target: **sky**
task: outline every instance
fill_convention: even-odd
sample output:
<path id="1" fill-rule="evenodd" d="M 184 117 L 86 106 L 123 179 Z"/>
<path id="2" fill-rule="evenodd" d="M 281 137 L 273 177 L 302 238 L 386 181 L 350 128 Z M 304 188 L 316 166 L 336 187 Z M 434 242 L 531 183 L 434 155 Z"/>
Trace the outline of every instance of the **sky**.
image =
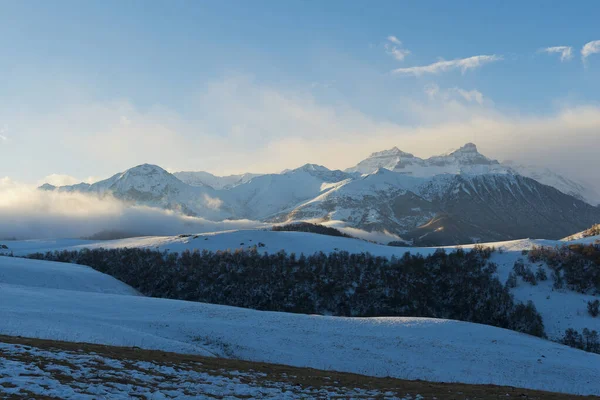
<path id="1" fill-rule="evenodd" d="M 596 1 L 561 2 L 547 1 L 283 1 L 58 1 L 0 0 L 0 177 L 30 184 L 91 182 L 142 163 L 154 163 L 171 171 L 203 170 L 218 174 L 249 172 L 276 172 L 310 162 L 344 170 L 374 152 L 395 146 L 425 158 L 474 141 L 487 157 L 544 166 L 599 187 L 600 150 L 600 3 Z"/>

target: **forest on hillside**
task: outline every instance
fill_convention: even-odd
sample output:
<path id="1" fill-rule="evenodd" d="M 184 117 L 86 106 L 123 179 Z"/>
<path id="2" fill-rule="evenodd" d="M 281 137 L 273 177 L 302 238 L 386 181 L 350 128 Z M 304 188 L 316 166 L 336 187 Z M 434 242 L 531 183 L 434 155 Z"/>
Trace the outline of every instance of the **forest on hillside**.
<path id="1" fill-rule="evenodd" d="M 384 258 L 366 254 L 350 254 L 346 252 L 320 253 L 299 256 L 282 252 L 274 254 L 259 253 L 256 249 L 231 252 L 186 251 L 180 254 L 138 248 L 124 249 L 100 249 L 76 251 L 62 251 L 33 254 L 30 258 L 82 264 L 108 274 L 128 284 L 148 296 L 195 301 L 273 311 L 355 317 L 402 316 L 445 318 L 492 325 L 544 337 L 543 321 L 532 302 L 525 304 L 515 302 L 508 288 L 496 278 L 496 265 L 488 261 L 493 249 L 477 247 L 471 251 L 458 250 L 450 252 L 439 250 L 427 257 L 406 253 L 401 257 Z"/>

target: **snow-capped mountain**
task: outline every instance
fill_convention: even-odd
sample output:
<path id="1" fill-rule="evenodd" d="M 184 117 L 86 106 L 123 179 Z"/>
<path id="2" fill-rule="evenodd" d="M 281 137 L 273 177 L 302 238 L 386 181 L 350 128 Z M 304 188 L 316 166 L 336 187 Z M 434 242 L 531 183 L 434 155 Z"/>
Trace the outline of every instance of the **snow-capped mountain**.
<path id="1" fill-rule="evenodd" d="M 345 171 L 350 172 L 357 172 L 363 174 L 369 174 L 380 168 L 409 175 L 423 177 L 431 177 L 441 174 L 467 174 L 472 175 L 491 174 L 518 174 L 535 180 L 541 183 L 555 188 L 566 194 L 573 196 L 592 205 L 600 205 L 600 194 L 587 185 L 562 176 L 546 168 L 527 165 L 520 165 L 510 161 L 500 162 L 486 157 L 478 152 L 476 145 L 472 143 L 468 143 L 457 150 L 446 154 L 423 159 L 402 151 L 396 147 L 372 154 L 366 159 Z"/>
<path id="2" fill-rule="evenodd" d="M 543 234 L 555 238 L 561 237 L 561 232 L 573 232 L 590 221 L 600 220 L 600 209 L 534 180 L 515 174 L 443 174 L 428 178 L 400 174 L 381 168 L 371 174 L 364 175 L 359 179 L 349 180 L 285 213 L 273 218 L 277 222 L 310 219 L 325 220 L 341 220 L 361 229 L 392 232 L 416 244 L 424 245 L 453 244 L 513 239 L 527 237 L 537 237 Z"/>
<path id="3" fill-rule="evenodd" d="M 475 144 L 471 143 L 467 143 L 466 145 L 450 153 L 423 159 L 402 151 L 395 147 L 391 149 L 371 154 L 368 158 L 362 161 L 357 165 L 346 170 L 348 172 L 358 172 L 364 174 L 368 174 L 373 172 L 380 168 L 384 168 L 391 171 L 419 177 L 430 177 L 441 174 L 471 174 L 504 173 L 508 172 L 509 168 L 501 166 L 499 162 L 488 158 L 479 153 Z"/>
<path id="4" fill-rule="evenodd" d="M 176 210 L 188 215 L 219 219 L 227 218 L 232 215 L 231 210 L 218 198 L 215 190 L 209 186 L 192 186 L 183 182 L 159 166 L 148 164 L 143 164 L 114 175 L 109 178 L 90 185 L 83 183 L 55 188 L 51 185 L 42 185 L 40 189 L 93 194 L 101 197 L 111 196 L 129 203 L 162 208 L 172 210 Z"/>
<path id="5" fill-rule="evenodd" d="M 182 171 L 173 173 L 173 175 L 185 183 L 192 186 L 209 186 L 215 189 L 230 189 L 241 184 L 247 183 L 252 179 L 261 175 L 261 174 L 246 173 L 244 174 L 224 176 L 217 176 L 207 172 L 201 171 Z"/>
<path id="6" fill-rule="evenodd" d="M 236 186 L 230 190 L 227 196 L 238 211 L 240 217 L 252 219 L 264 219 L 288 209 L 292 209 L 299 204 L 314 198 L 332 189 L 338 183 L 350 179 L 350 175 L 340 171 L 332 171 L 322 166 L 307 164 L 296 169 L 284 171 L 279 174 L 267 174 L 255 178 L 245 184 Z"/>
<path id="7" fill-rule="evenodd" d="M 373 154 L 345 172 L 311 164 L 277 174 L 254 175 L 248 174 L 220 178 L 204 172 L 178 172 L 179 178 L 157 166 L 144 164 L 92 185 L 81 184 L 57 188 L 46 184 L 41 189 L 109 195 L 131 203 L 177 210 L 186 214 L 216 220 L 244 218 L 269 222 L 286 222 L 310 219 L 320 221 L 342 221 L 351 226 L 371 231 L 388 231 L 416 244 L 436 245 L 513 239 L 527 237 L 545 237 L 558 239 L 600 222 L 600 208 L 590 205 L 591 192 L 585 187 L 551 172 L 500 163 L 479 153 L 475 144 L 469 143 L 457 150 L 446 154 L 423 159 L 395 148 Z"/>

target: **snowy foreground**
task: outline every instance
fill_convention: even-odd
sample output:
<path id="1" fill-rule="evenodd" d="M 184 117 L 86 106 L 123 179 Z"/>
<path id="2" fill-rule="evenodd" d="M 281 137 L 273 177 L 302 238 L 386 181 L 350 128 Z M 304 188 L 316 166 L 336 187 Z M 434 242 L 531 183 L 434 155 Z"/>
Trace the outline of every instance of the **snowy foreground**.
<path id="1" fill-rule="evenodd" d="M 421 396 L 401 396 L 389 391 L 370 390 L 342 387 L 333 382 L 328 386 L 318 388 L 294 384 L 283 379 L 272 380 L 263 372 L 210 368 L 198 362 L 143 361 L 104 356 L 93 352 L 88 354 L 75 351 L 68 351 L 56 349 L 46 350 L 26 345 L 0 343 L 0 358 L 5 358 L 0 364 L 0 392 L 7 395 L 48 396 L 64 399 L 96 399 L 100 398 L 129 399 L 133 397 L 152 399 L 246 398 L 277 399 L 314 398 L 391 398 L 405 400 L 419 400 Z"/>
<path id="2" fill-rule="evenodd" d="M 164 237 L 144 237 L 107 241 L 86 241 L 77 239 L 37 240 L 7 242 L 9 249 L 4 251 L 20 255 L 65 249 L 78 250 L 85 248 L 107 248 L 138 247 L 179 252 L 186 250 L 206 250 L 210 251 L 244 249 L 265 245 L 257 248 L 260 252 L 275 253 L 284 249 L 287 253 L 310 254 L 318 252 L 346 251 L 352 253 L 368 252 L 374 255 L 388 257 L 401 256 L 408 251 L 414 254 L 428 255 L 434 253 L 437 248 L 409 248 L 385 246 L 360 240 L 298 232 L 276 232 L 260 230 L 240 230 L 181 237 L 174 236 Z M 541 282 L 535 287 L 519 279 L 518 286 L 512 290 L 515 299 L 522 302 L 533 301 L 537 309 L 543 317 L 546 333 L 550 339 L 560 340 L 567 328 L 573 328 L 581 332 L 584 328 L 600 331 L 600 318 L 592 318 L 587 312 L 587 302 L 596 298 L 567 290 L 552 290 L 552 280 Z M 496 247 L 499 251 L 495 252 L 490 260 L 498 265 L 498 275 L 501 282 L 505 282 L 516 260 L 527 257 L 522 255 L 522 250 L 529 250 L 534 246 L 560 246 L 568 242 L 562 241 L 524 239 L 504 242 L 489 243 L 484 245 Z M 575 239 L 568 243 L 592 243 L 600 237 L 582 238 L 574 235 Z M 467 245 L 463 248 L 470 248 L 474 245 Z M 546 268 L 549 277 L 550 270 Z M 533 270 L 538 267 L 534 264 Z"/>
<path id="3" fill-rule="evenodd" d="M 123 284 L 85 267 L 52 263 L 48 266 L 56 269 L 51 284 L 47 285 L 34 275 L 45 262 L 0 257 L 0 334 L 59 340 L 130 346 L 184 353 L 233 358 L 371 375 L 444 382 L 483 383 L 578 394 L 600 394 L 600 356 L 515 332 L 482 325 L 454 321 L 419 318 L 344 318 L 265 312 L 222 306 L 137 296 L 133 290 L 123 290 Z M 29 281 L 16 277 L 17 273 L 30 276 Z"/>

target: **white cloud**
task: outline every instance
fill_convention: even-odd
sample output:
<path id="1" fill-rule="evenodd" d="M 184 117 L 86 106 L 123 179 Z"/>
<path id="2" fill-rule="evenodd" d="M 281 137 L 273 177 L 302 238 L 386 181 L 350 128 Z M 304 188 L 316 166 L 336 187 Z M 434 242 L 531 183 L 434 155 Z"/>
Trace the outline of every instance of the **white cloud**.
<path id="1" fill-rule="evenodd" d="M 204 204 L 208 207 L 212 209 L 217 210 L 221 208 L 224 202 L 220 199 L 211 197 L 206 194 L 205 193 L 203 197 L 204 199 Z"/>
<path id="2" fill-rule="evenodd" d="M 424 91 L 431 100 L 435 99 L 439 95 L 440 91 L 440 87 L 436 84 L 429 84 L 424 87 Z"/>
<path id="3" fill-rule="evenodd" d="M 9 139 L 5 136 L 0 134 L 0 141 L 6 141 Z"/>
<path id="4" fill-rule="evenodd" d="M 387 54 L 391 55 L 394 58 L 399 61 L 403 61 L 407 55 L 411 53 L 410 51 L 401 47 L 402 43 L 396 36 L 391 35 L 386 38 L 391 43 L 386 43 L 384 46 Z"/>
<path id="5" fill-rule="evenodd" d="M 572 47 L 570 46 L 553 46 L 555 47 L 550 47 L 544 48 L 539 50 L 539 52 L 542 52 L 550 54 L 556 53 L 560 54 L 560 60 L 562 61 L 566 61 L 571 59 L 572 57 Z"/>
<path id="6" fill-rule="evenodd" d="M 469 103 L 476 103 L 483 106 L 484 101 L 484 97 L 482 93 L 476 89 L 470 90 L 466 90 L 458 87 L 454 87 L 449 89 L 443 90 L 436 84 L 432 84 L 429 84 L 424 87 L 424 91 L 428 98 L 432 101 L 440 100 L 445 102 L 447 104 L 450 102 L 458 99 L 463 100 Z"/>
<path id="7" fill-rule="evenodd" d="M 446 61 L 445 59 L 428 65 L 394 69 L 391 73 L 401 75 L 409 75 L 420 76 L 426 74 L 437 74 L 455 69 L 460 69 L 463 74 L 469 70 L 481 67 L 486 64 L 502 60 L 504 57 L 497 55 L 479 55 L 471 57 Z"/>
<path id="8" fill-rule="evenodd" d="M 477 90 L 472 90 L 468 91 L 460 88 L 454 88 L 453 90 L 455 91 L 467 101 L 470 102 L 475 102 L 479 104 L 483 104 L 484 99 L 483 98 L 483 94 Z"/>
<path id="9" fill-rule="evenodd" d="M 582 59 L 585 61 L 590 55 L 600 53 L 600 40 L 597 40 L 586 43 L 581 50 Z"/>
<path id="10" fill-rule="evenodd" d="M 387 37 L 387 40 L 392 43 L 399 45 L 402 45 L 402 42 L 395 36 L 391 35 Z"/>

